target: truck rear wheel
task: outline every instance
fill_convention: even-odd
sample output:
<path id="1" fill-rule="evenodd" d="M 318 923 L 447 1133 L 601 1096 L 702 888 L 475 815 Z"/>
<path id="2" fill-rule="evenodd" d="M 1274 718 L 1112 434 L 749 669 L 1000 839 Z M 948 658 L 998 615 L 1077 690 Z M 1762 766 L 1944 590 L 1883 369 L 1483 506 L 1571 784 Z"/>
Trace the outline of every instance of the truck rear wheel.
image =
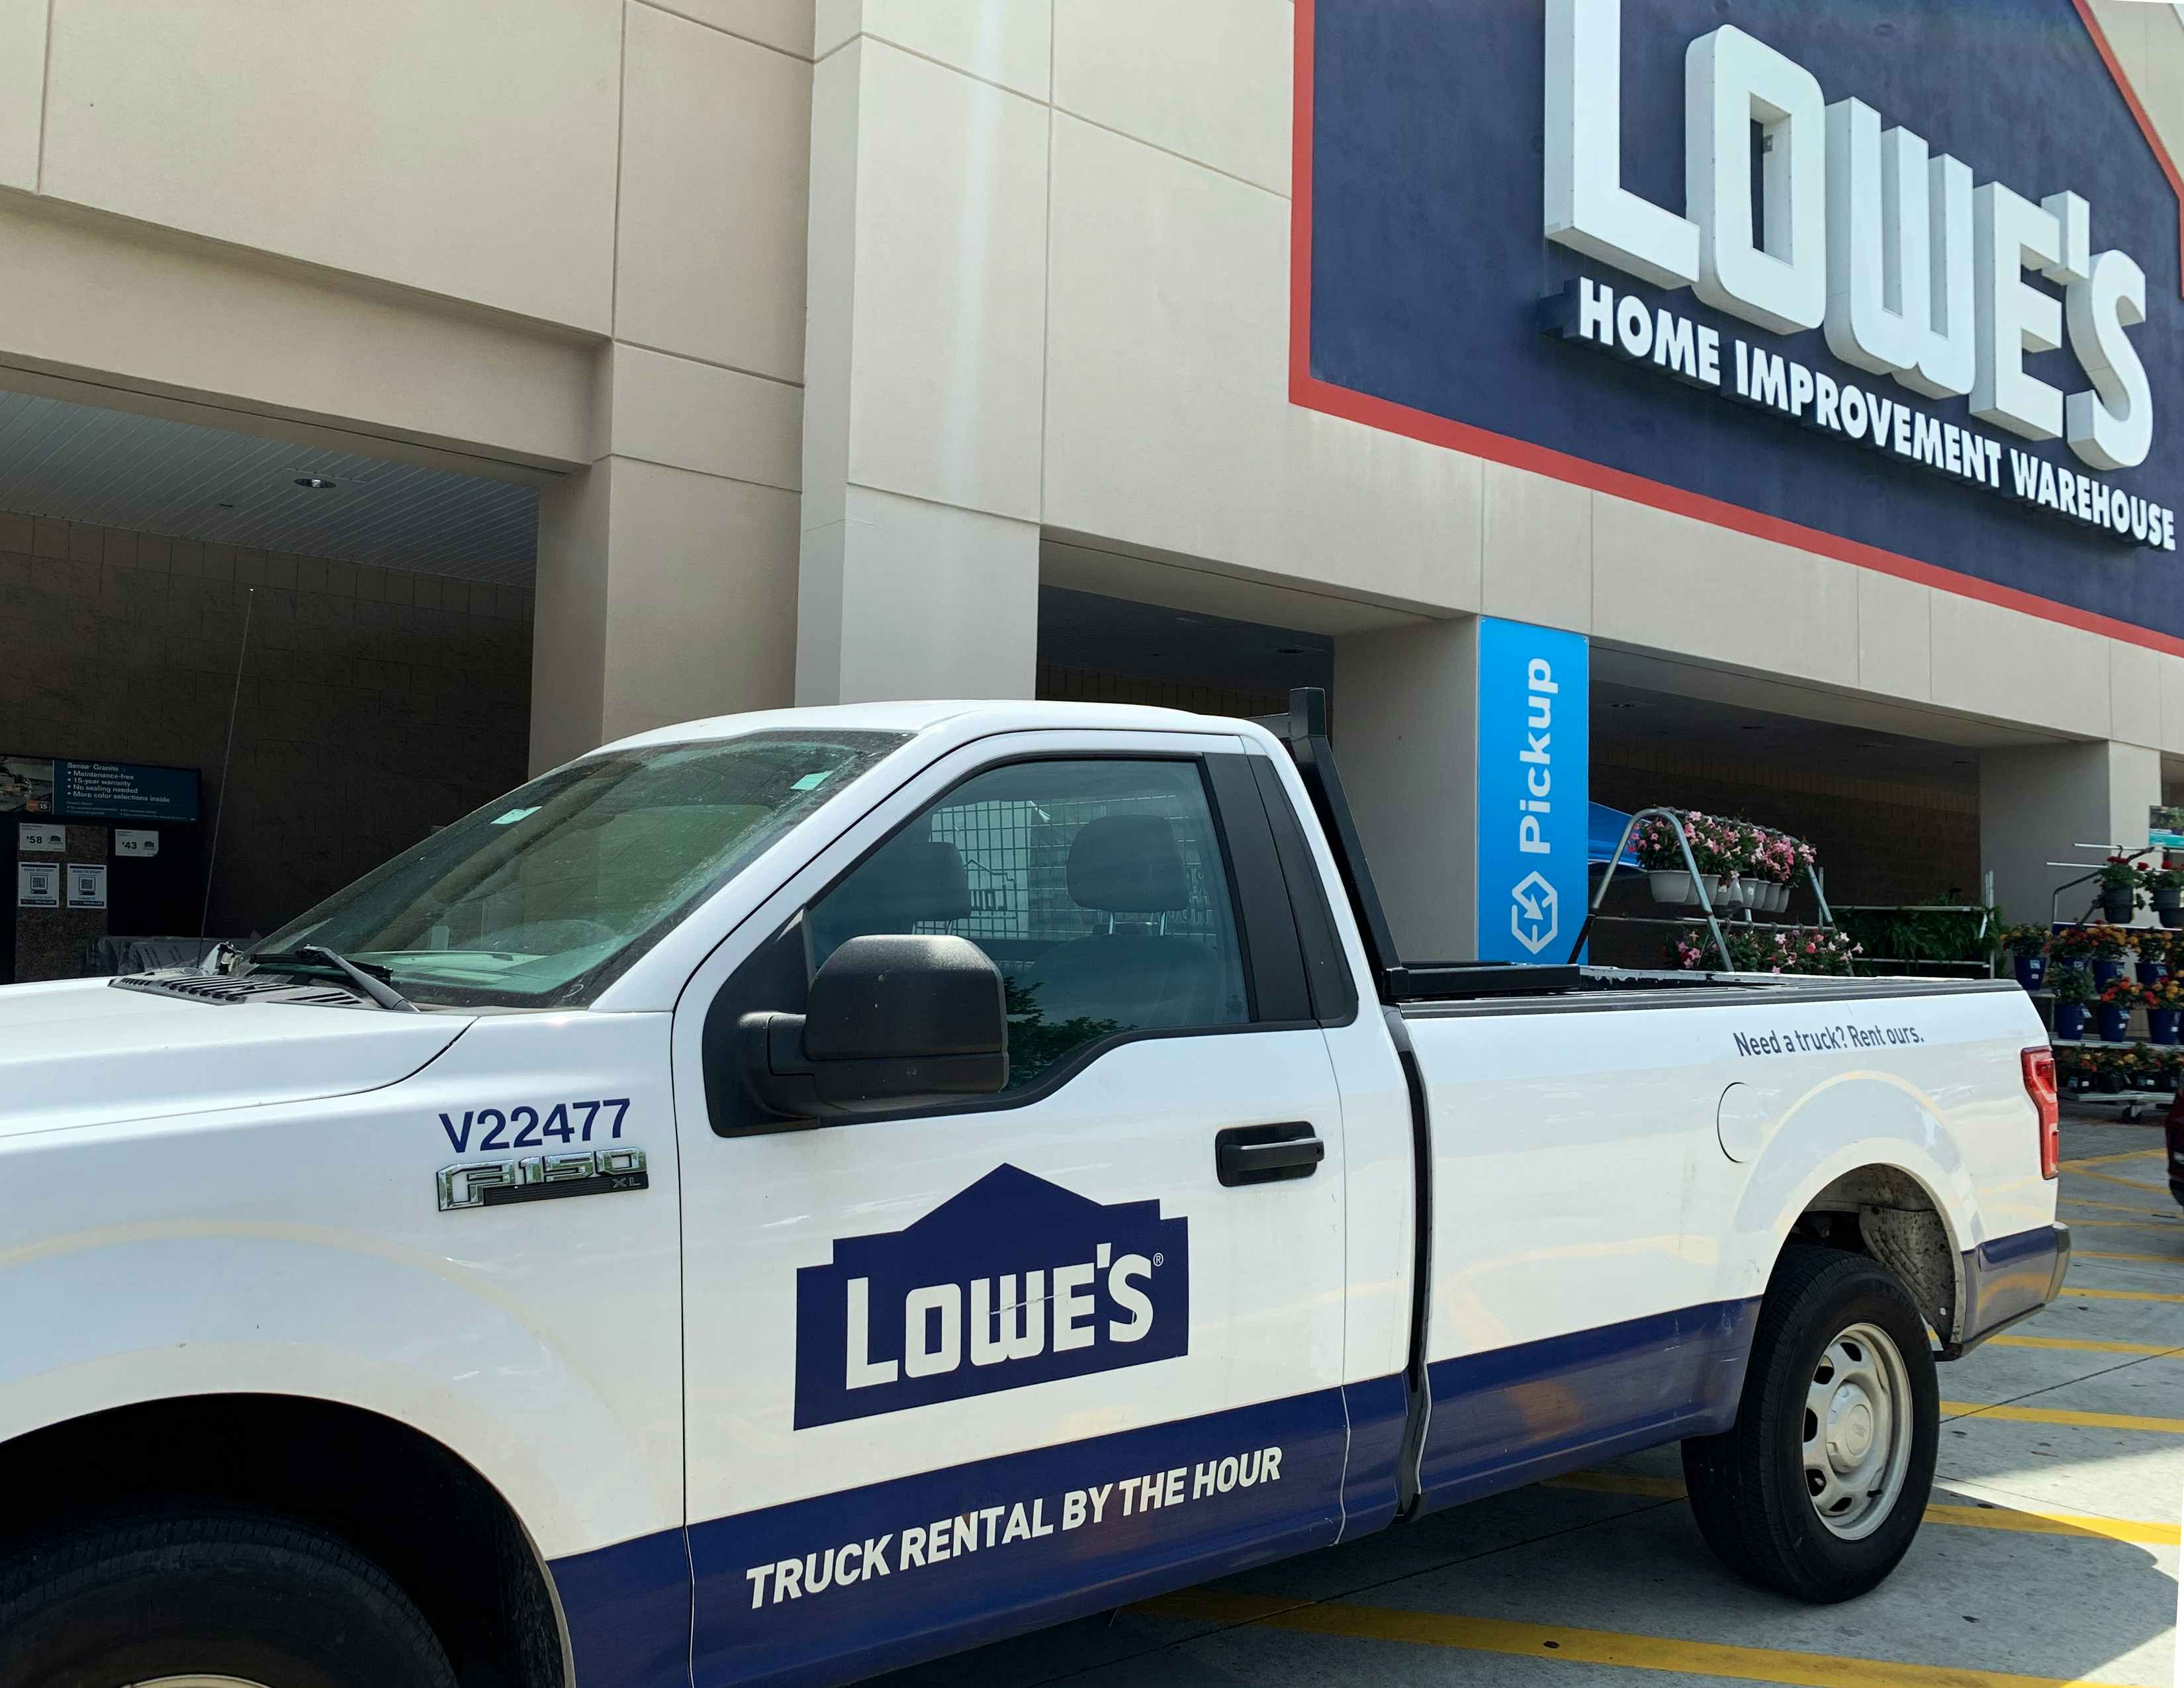
<path id="1" fill-rule="evenodd" d="M 1727 1566 L 1749 1579 L 1816 1603 L 1843 1601 L 1880 1583 L 1906 1553 L 1922 1519 L 1939 1447 L 1939 1407 L 1934 1361 L 1922 1316 L 1896 1277 L 1872 1260 L 1842 1251 L 1798 1246 L 1785 1252 L 1763 1302 L 1736 1425 L 1722 1435 L 1685 1440 L 1681 1448 L 1691 1501 L 1704 1539 Z"/>
<path id="2" fill-rule="evenodd" d="M 244 1688 L 454 1688 L 455 1680 L 437 1637 L 413 1603 L 382 1569 L 332 1535 L 255 1513 L 144 1517 L 82 1529 L 21 1553 L 0 1568 L 0 1681 L 11 1688 L 120 1688 L 166 1682 L 242 1685 Z"/>

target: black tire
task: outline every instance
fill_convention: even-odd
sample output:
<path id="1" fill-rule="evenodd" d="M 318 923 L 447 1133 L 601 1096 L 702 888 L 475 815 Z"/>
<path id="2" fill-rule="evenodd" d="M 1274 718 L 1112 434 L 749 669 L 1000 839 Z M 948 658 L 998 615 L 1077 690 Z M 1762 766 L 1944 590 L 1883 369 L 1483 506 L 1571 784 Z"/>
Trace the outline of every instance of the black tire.
<path id="1" fill-rule="evenodd" d="M 379 1567 L 327 1533 L 260 1513 L 222 1513 L 140 1517 L 82 1528 L 25 1551 L 0 1566 L 0 1688 L 110 1688 L 189 1674 L 231 1677 L 268 1688 L 456 1688 L 441 1644 L 413 1603 Z"/>
<path id="2" fill-rule="evenodd" d="M 1827 1248 L 1797 1246 L 1785 1251 L 1763 1301 L 1736 1424 L 1722 1435 L 1685 1440 L 1681 1450 L 1691 1502 L 1704 1540 L 1729 1568 L 1752 1581 L 1815 1603 L 1836 1602 L 1867 1592 L 1886 1578 L 1907 1552 L 1920 1524 L 1931 1487 L 1939 1440 L 1939 1400 L 1934 1360 L 1922 1315 L 1893 1273 L 1865 1256 Z M 1875 1501 L 1862 1539 L 1845 1540 L 1820 1517 L 1806 1470 L 1808 1391 L 1836 1337 L 1861 1324 L 1876 1329 L 1894 1343 L 1908 1388 L 1908 1457 L 1892 1501 Z"/>

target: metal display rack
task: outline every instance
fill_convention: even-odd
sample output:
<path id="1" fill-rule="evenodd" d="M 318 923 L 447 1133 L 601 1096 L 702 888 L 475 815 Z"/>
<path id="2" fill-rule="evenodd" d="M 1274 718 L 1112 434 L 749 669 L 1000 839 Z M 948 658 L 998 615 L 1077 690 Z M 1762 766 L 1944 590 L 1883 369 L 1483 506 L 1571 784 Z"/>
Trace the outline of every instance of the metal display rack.
<path id="1" fill-rule="evenodd" d="M 1720 922 L 1724 916 L 1733 922 L 1751 926 L 1811 928 L 1813 923 L 1754 919 L 1750 908 L 1736 904 L 1717 905 L 1708 891 L 1678 811 L 1658 807 L 1639 810 L 1629 816 L 1592 898 L 1568 959 L 1576 961 L 1596 923 L 1707 928 L 1724 972 L 1736 972 Z M 1666 821 L 1673 830 L 1702 913 L 1696 916 L 1658 916 L 1606 915 L 1600 911 L 1608 890 L 1623 866 L 1624 854 L 1639 824 L 1650 817 Z M 1816 866 L 1808 863 L 1804 872 L 1819 907 L 1820 929 L 1831 929 L 1836 925 Z M 1648 871 L 1633 866 L 1633 872 L 1643 873 Z"/>
<path id="2" fill-rule="evenodd" d="M 1956 914 L 1979 916 L 1978 927 L 1972 935 L 1974 941 L 1982 943 L 1989 938 L 1994 926 L 1993 875 L 1990 871 L 1983 876 L 1982 893 L 1986 901 L 1981 905 L 1908 904 L 1836 905 L 1846 914 Z M 1951 960 L 1875 955 L 1858 958 L 1867 967 L 1904 967 L 1938 972 L 1968 971 L 1976 977 L 1995 977 L 1995 963 L 1992 958 Z"/>

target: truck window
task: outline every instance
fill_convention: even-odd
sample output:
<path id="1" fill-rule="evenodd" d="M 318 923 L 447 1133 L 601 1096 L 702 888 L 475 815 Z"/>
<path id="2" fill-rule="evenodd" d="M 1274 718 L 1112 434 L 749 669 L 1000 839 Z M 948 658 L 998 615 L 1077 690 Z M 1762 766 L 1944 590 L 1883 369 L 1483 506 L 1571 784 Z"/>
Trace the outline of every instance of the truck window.
<path id="1" fill-rule="evenodd" d="M 553 772 L 453 823 L 251 948 L 271 955 L 313 942 L 387 972 L 398 989 L 424 1005 L 560 1008 L 583 1006 L 701 900 L 747 865 L 796 821 L 905 741 L 900 733 L 760 732 L 716 740 L 649 745 L 594 755 Z"/>
<path id="2" fill-rule="evenodd" d="M 809 909 L 806 924 L 815 968 L 849 937 L 881 933 L 955 933 L 979 944 L 1005 975 L 1010 1017 L 1011 1089 L 1022 1089 L 1077 1049 L 1126 1032 L 1217 1028 L 1248 1023 L 1252 1017 L 1230 888 L 1201 770 L 1195 761 L 1086 759 L 1026 761 L 988 770 L 955 788 L 869 856 Z"/>

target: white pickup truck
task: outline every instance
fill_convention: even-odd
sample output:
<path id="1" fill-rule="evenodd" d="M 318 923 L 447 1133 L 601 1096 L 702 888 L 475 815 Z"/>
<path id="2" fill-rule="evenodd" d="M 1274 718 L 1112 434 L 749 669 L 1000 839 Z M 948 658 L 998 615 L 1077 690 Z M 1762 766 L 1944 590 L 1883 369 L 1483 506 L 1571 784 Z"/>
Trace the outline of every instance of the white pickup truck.
<path id="1" fill-rule="evenodd" d="M 1071 704 L 898 704 L 742 716 L 643 733 L 575 760 L 448 827 L 252 949 L 191 970 L 0 991 L 0 1685 L 85 1688 L 178 1680 L 290 1688 L 584 1688 L 839 1682 L 1384 1528 L 1588 1462 L 1679 1440 L 1703 1534 L 1735 1571 L 1815 1601 L 1855 1596 L 1890 1572 L 1920 1523 L 1938 1441 L 1936 1366 L 2057 1295 L 2069 1247 L 2055 1215 L 2055 1092 L 2041 1022 L 2014 985 L 1621 974 L 1574 967 L 1404 966 L 1379 911 L 1311 693 L 1272 724 Z"/>

